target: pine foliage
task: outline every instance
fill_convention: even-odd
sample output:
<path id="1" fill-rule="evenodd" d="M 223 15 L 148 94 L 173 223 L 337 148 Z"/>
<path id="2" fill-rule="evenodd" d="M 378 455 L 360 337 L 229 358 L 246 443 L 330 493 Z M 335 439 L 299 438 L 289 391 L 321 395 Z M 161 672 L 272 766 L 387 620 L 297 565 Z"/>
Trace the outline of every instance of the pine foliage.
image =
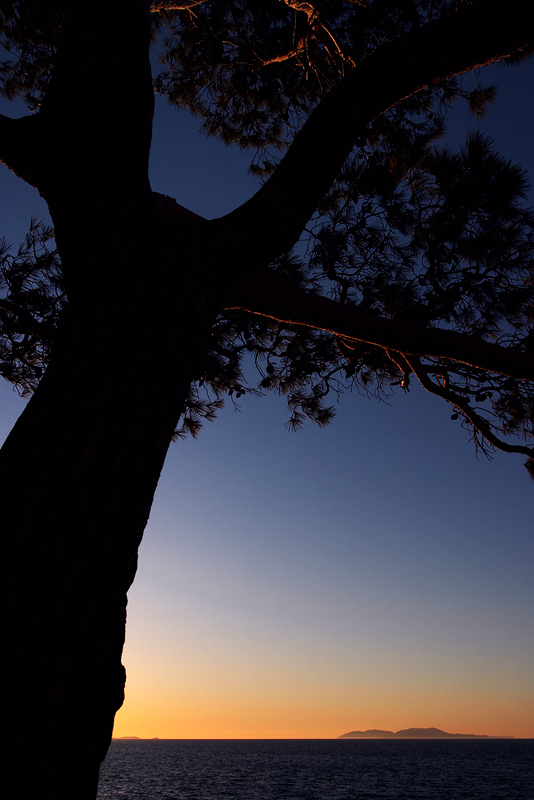
<path id="1" fill-rule="evenodd" d="M 446 328 L 523 353 L 534 353 L 534 213 L 523 206 L 528 187 L 524 170 L 499 156 L 488 137 L 471 133 L 459 151 L 440 146 L 451 104 L 463 99 L 478 118 L 495 98 L 495 88 L 480 86 L 468 92 L 458 78 L 451 78 L 401 101 L 361 132 L 351 155 L 305 230 L 298 248 L 270 265 L 277 280 L 384 318 L 428 328 Z M 179 10 L 162 9 L 153 15 L 154 40 L 161 64 L 154 86 L 176 106 L 189 109 L 202 120 L 204 132 L 253 151 L 252 171 L 263 178 L 274 170 L 283 150 L 324 95 L 346 74 L 382 45 L 455 9 L 463 0 L 329 0 L 321 3 L 269 0 L 256 4 L 235 0 L 228 3 L 204 2 Z M 197 434 L 203 419 L 212 419 L 226 394 L 235 404 L 245 395 L 273 391 L 287 398 L 290 429 L 299 429 L 307 418 L 322 426 L 334 417 L 333 401 L 346 389 L 383 398 L 399 387 L 406 392 L 414 380 L 452 405 L 451 416 L 467 429 L 476 446 L 488 455 L 494 447 L 531 454 L 534 431 L 534 392 L 531 383 L 437 357 L 414 356 L 309 328 L 281 324 L 236 310 L 220 315 L 202 360 L 177 437 Z M 2 374 L 24 393 L 32 392 L 47 362 L 54 331 L 66 302 L 57 255 L 48 243 L 53 232 L 33 221 L 28 239 L 15 256 L 4 244 L 1 255 L 0 352 Z M 0 66 L 1 90 L 6 98 L 22 97 L 34 109 L 46 89 L 63 18 L 63 4 L 50 0 L 0 2 L 0 35 L 6 57 Z M 251 365 L 260 373 L 253 381 Z"/>
<path id="2" fill-rule="evenodd" d="M 4 58 L 0 61 L 0 90 L 3 96 L 9 99 L 21 97 L 32 111 L 37 107 L 45 92 L 50 80 L 52 63 L 59 39 L 64 14 L 63 9 L 64 3 L 56 0 L 2 0 L 0 4 L 0 44 L 5 52 Z"/>
<path id="3" fill-rule="evenodd" d="M 31 394 L 36 387 L 47 365 L 59 320 L 66 302 L 59 259 L 53 244 L 53 229 L 34 218 L 31 222 L 29 232 L 15 253 L 4 239 L 0 240 L 0 374 L 16 386 L 23 397 Z"/>

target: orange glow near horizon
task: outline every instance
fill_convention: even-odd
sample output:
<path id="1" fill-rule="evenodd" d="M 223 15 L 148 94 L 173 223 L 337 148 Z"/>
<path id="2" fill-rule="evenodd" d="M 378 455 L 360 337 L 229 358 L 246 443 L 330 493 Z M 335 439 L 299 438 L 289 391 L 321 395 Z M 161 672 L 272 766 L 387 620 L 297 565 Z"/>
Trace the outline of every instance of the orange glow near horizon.
<path id="1" fill-rule="evenodd" d="M 300 691 L 292 681 L 284 688 L 282 680 L 262 689 L 261 684 L 240 687 L 237 680 L 233 685 L 209 682 L 203 687 L 189 676 L 177 677 L 175 690 L 170 689 L 168 677 L 154 675 L 150 688 L 140 686 L 133 673 L 127 687 L 127 698 L 115 721 L 114 738 L 134 736 L 144 739 L 332 739 L 352 730 L 381 729 L 395 731 L 410 727 L 436 727 L 451 733 L 469 733 L 520 738 L 534 738 L 534 725 L 520 695 L 511 691 L 498 698 L 492 697 L 472 686 L 461 690 L 445 690 L 439 694 L 425 687 L 407 692 L 407 686 L 394 687 L 364 686 L 350 690 L 347 685 L 316 692 L 311 691 L 309 686 Z"/>

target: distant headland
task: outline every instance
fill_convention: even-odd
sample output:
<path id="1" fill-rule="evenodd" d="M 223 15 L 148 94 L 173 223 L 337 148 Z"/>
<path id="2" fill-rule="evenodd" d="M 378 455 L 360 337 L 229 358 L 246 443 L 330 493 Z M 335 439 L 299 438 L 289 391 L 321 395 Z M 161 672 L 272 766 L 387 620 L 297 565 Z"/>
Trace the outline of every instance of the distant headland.
<path id="1" fill-rule="evenodd" d="M 396 732 L 373 729 L 364 731 L 351 731 L 336 738 L 340 739 L 512 739 L 515 737 L 507 736 L 492 736 L 473 734 L 449 733 L 433 727 L 429 728 L 411 728 L 400 730 Z"/>
<path id="2" fill-rule="evenodd" d="M 113 737 L 119 740 L 142 740 L 142 737 L 134 736 L 124 736 L 120 737 Z M 150 741 L 155 740 L 159 740 L 159 737 L 151 737 Z"/>

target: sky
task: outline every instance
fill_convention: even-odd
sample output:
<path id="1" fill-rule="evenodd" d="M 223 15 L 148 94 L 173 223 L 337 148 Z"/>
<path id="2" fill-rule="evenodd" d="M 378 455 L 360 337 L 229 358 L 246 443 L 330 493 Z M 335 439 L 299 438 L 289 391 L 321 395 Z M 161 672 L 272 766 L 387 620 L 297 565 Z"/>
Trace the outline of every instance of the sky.
<path id="1" fill-rule="evenodd" d="M 466 433 L 450 417 L 451 407 L 415 388 L 382 403 L 353 393 L 342 396 L 335 421 L 324 430 L 309 423 L 301 433 L 285 430 L 288 414 L 283 397 L 241 398 L 238 411 L 230 402 L 214 424 L 207 424 L 199 438 L 171 445 L 140 552 L 138 574 L 129 594 L 127 636 L 123 659 L 127 672 L 126 701 L 116 718 L 114 735 L 168 738 L 333 738 L 351 730 L 435 727 L 451 732 L 534 737 L 534 488 L 520 456 L 497 454 L 492 462 L 476 455 Z M 249 156 L 198 135 L 198 121 L 158 100 L 151 167 L 152 187 L 208 218 L 226 213 L 254 192 L 258 182 L 247 173 Z M 534 119 L 534 66 L 489 69 L 489 80 L 500 84 L 500 95 L 480 128 L 491 134 L 503 155 L 526 166 L 534 180 L 531 132 Z M 44 216 L 47 210 L 36 192 L 3 168 L 0 174 L 0 234 L 18 244 L 33 214 Z M 24 403 L 5 382 L 0 387 L 0 440 L 4 439 Z M 457 113 L 450 136 L 460 142 L 466 129 L 478 126 L 473 116 Z M 8 104 L 1 102 L 0 112 L 9 113 Z"/>

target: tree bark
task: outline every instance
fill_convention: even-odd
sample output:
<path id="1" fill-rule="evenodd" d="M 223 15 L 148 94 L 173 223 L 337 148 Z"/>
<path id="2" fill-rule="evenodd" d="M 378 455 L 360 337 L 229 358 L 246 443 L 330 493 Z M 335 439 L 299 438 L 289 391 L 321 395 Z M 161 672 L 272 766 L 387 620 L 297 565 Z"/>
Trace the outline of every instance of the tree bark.
<path id="1" fill-rule="evenodd" d="M 99 765 L 109 747 L 115 711 L 122 705 L 125 674 L 121 662 L 126 610 L 126 594 L 135 574 L 138 548 L 168 446 L 193 378 L 205 335 L 213 323 L 208 301 L 192 288 L 177 299 L 175 279 L 152 292 L 143 285 L 129 286 L 126 298 L 107 297 L 98 304 L 74 302 L 60 330 L 52 361 L 39 387 L 0 452 L 0 490 L 5 538 L 2 583 L 8 602 L 6 640 L 11 642 L 3 697 L 8 707 L 2 723 L 9 736 L 6 764 L 18 797 L 57 800 L 89 799 L 95 797 Z"/>

